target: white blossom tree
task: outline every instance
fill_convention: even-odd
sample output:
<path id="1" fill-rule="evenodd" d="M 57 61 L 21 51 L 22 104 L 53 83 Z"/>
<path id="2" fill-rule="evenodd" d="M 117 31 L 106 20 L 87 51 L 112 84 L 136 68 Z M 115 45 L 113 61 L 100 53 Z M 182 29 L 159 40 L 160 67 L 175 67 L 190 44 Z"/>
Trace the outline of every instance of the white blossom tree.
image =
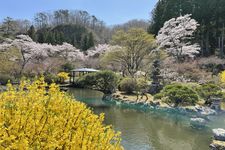
<path id="1" fill-rule="evenodd" d="M 0 45 L 0 51 L 6 51 L 11 47 L 16 47 L 20 51 L 21 59 L 20 58 L 21 67 L 20 74 L 22 73 L 24 69 L 27 64 L 36 61 L 43 62 L 46 58 L 53 57 L 61 57 L 69 61 L 80 60 L 84 60 L 85 58 L 84 54 L 70 44 L 66 43 L 63 43 L 63 45 L 53 45 L 44 43 L 42 44 L 34 42 L 29 36 L 25 35 L 18 35 L 15 40 L 7 39 L 2 43 Z M 18 59 L 14 59 L 14 60 L 18 60 L 19 58 Z"/>
<path id="2" fill-rule="evenodd" d="M 94 57 L 98 57 L 102 55 L 115 49 L 121 48 L 120 47 L 116 45 L 102 44 L 98 44 L 98 45 L 93 48 L 94 49 L 89 49 L 87 52 L 87 58 Z"/>
<path id="3" fill-rule="evenodd" d="M 192 41 L 193 35 L 197 28 L 199 24 L 198 25 L 197 21 L 191 18 L 191 14 L 186 14 L 188 15 L 181 16 L 177 18 L 173 18 L 168 21 L 164 23 L 164 25 L 160 30 L 157 37 L 157 45 L 158 43 L 160 49 L 162 48 L 164 49 L 171 55 L 175 58 L 177 62 L 182 62 L 185 57 L 193 58 L 194 57 L 199 53 L 200 47 L 197 43 L 192 43 Z"/>

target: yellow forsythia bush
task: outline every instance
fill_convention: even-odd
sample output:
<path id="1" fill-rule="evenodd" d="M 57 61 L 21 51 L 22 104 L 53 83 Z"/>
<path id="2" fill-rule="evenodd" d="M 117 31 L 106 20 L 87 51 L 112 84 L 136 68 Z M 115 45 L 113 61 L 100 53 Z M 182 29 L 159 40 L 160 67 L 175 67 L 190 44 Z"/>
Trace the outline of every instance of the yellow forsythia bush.
<path id="1" fill-rule="evenodd" d="M 63 84 L 64 81 L 69 79 L 69 73 L 63 72 L 61 72 L 56 75 L 60 78 L 60 82 L 62 82 Z"/>
<path id="2" fill-rule="evenodd" d="M 102 113 L 100 116 L 96 115 L 82 103 L 74 100 L 71 96 L 63 92 L 60 92 L 59 87 L 55 84 L 51 84 L 48 91 L 46 91 L 47 84 L 45 83 L 43 78 L 31 83 L 27 81 L 22 81 L 20 85 L 17 89 L 10 84 L 8 84 L 8 90 L 0 94 L 0 149 L 17 149 L 21 150 L 32 149 L 60 149 L 83 150 L 116 150 L 123 149 L 120 144 L 120 133 L 116 132 L 109 126 L 103 125 L 104 116 Z"/>
<path id="3" fill-rule="evenodd" d="M 221 82 L 225 83 L 225 72 L 224 70 L 221 74 L 220 72 L 220 78 Z"/>

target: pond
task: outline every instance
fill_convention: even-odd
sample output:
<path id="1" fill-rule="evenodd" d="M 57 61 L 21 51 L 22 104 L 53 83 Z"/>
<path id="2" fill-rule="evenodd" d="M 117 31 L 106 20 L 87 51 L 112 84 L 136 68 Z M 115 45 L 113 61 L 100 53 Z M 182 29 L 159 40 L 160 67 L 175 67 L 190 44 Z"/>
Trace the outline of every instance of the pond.
<path id="1" fill-rule="evenodd" d="M 186 116 L 179 113 L 171 112 L 167 112 L 145 108 L 135 107 L 130 107 L 132 106 L 118 104 L 118 105 L 103 101 L 102 100 L 103 93 L 97 91 L 85 89 L 75 89 L 73 88 L 68 91 L 73 94 L 77 100 L 81 101 L 85 103 L 93 109 L 96 114 L 105 113 L 105 124 L 112 124 L 114 129 L 122 132 L 122 144 L 126 150 L 208 150 L 212 135 L 211 128 L 225 127 L 225 116 L 221 116 L 214 119 L 214 122 L 209 123 L 209 127 L 206 129 L 197 130 L 190 127 L 190 118 Z"/>

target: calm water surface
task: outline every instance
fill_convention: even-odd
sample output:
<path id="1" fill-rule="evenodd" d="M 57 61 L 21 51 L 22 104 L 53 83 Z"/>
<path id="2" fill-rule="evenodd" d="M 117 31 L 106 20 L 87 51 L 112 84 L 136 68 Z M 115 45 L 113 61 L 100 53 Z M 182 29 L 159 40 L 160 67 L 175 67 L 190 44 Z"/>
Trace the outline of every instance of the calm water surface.
<path id="1" fill-rule="evenodd" d="M 102 93 L 97 91 L 84 89 L 70 89 L 69 92 L 73 94 L 77 100 L 82 101 L 91 106 L 96 114 L 105 113 L 105 124 L 112 124 L 114 129 L 122 132 L 122 144 L 126 150 L 209 150 L 209 145 L 212 137 L 211 128 L 225 127 L 225 116 L 217 117 L 214 121 L 209 123 L 209 129 L 200 130 L 194 129 L 190 127 L 189 117 L 173 112 L 163 112 L 159 110 L 155 110 L 147 108 L 136 107 L 132 107 L 127 105 L 116 104 L 112 104 L 105 102 L 101 100 L 103 95 Z"/>

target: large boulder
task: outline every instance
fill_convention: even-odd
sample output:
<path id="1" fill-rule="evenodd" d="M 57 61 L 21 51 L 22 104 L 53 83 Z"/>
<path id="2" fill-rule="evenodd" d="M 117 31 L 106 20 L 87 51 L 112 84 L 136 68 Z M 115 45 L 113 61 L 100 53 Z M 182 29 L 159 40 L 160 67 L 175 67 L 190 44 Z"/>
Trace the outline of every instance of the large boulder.
<path id="1" fill-rule="evenodd" d="M 199 114 L 200 112 L 200 115 L 204 116 L 215 115 L 218 113 L 214 110 L 208 107 L 198 106 L 200 105 L 196 106 L 195 105 L 195 109 L 196 109 Z"/>
<path id="2" fill-rule="evenodd" d="M 191 126 L 195 128 L 200 128 L 205 127 L 207 122 L 206 121 L 205 119 L 201 118 L 191 118 L 190 121 Z"/>
<path id="3" fill-rule="evenodd" d="M 215 140 L 225 141 L 225 129 L 219 128 L 217 129 L 213 129 L 213 131 L 212 129 Z"/>
<path id="4" fill-rule="evenodd" d="M 224 141 L 214 140 L 213 141 L 210 145 L 211 150 L 225 150 L 225 142 Z"/>

